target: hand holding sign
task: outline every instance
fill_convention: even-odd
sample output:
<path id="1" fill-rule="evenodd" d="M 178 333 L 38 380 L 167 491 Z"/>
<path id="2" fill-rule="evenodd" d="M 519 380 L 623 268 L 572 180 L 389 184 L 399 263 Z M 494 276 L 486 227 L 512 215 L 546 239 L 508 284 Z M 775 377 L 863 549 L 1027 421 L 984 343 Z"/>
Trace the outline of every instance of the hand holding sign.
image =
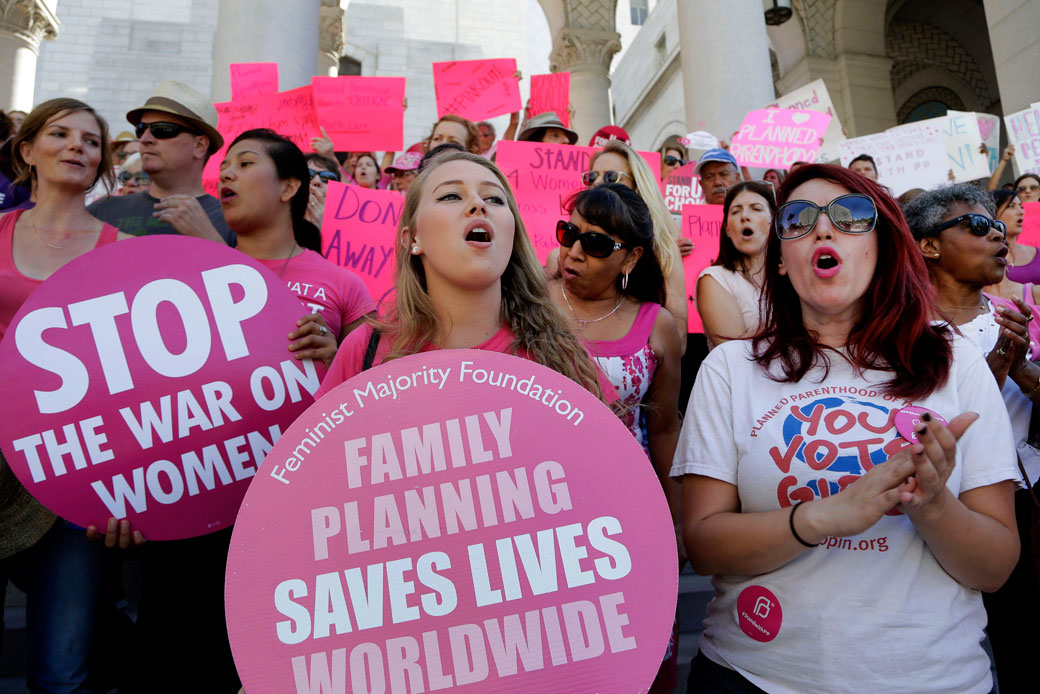
<path id="1" fill-rule="evenodd" d="M 149 540 L 176 539 L 204 534 L 230 526 L 247 485 L 282 430 L 309 404 L 322 376 L 312 362 L 292 359 L 285 337 L 301 314 L 300 303 L 276 276 L 232 248 L 179 236 L 157 236 L 102 247 L 63 266 L 23 304 L 0 345 L 0 369 L 6 388 L 0 407 L 0 442 L 11 469 L 34 496 L 53 511 L 79 525 L 105 527 L 110 517 L 125 518 Z"/>
<path id="2" fill-rule="evenodd" d="M 448 113 L 453 113 L 474 122 L 499 115 L 518 111 L 522 108 L 515 59 L 497 59 L 493 60 L 480 60 L 437 62 L 433 63 L 434 84 L 436 95 L 438 118 Z"/>
<path id="3" fill-rule="evenodd" d="M 565 377 L 530 361 L 492 352 L 446 350 L 401 358 L 366 371 L 334 389 L 306 412 L 273 449 L 241 508 L 228 558 L 225 592 L 229 636 L 239 673 L 248 694 L 281 694 L 287 691 L 422 691 L 567 693 L 577 690 L 621 694 L 647 690 L 660 665 L 673 622 L 677 584 L 675 542 L 670 514 L 652 465 L 623 424 L 596 397 Z"/>

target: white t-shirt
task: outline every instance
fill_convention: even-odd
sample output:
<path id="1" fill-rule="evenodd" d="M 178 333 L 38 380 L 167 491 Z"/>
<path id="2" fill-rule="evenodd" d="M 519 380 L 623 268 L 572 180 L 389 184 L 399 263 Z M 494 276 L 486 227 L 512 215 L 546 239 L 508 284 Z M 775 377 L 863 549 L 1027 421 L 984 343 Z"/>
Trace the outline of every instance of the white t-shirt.
<path id="1" fill-rule="evenodd" d="M 771 573 L 755 576 L 714 576 L 715 598 L 709 606 L 700 648 L 710 659 L 734 669 L 765 691 L 789 694 L 852 692 L 983 694 L 992 688 L 989 660 L 980 645 L 986 620 L 980 593 L 958 583 L 943 570 L 905 515 L 886 516 L 862 535 L 827 540 Z M 894 426 L 894 412 L 909 402 L 883 395 L 878 386 L 892 375 L 873 371 L 857 376 L 843 358 L 833 353 L 828 376 L 817 366 L 797 385 L 772 381 L 750 357 L 750 341 L 731 341 L 712 351 L 700 367 L 671 472 L 675 478 L 692 472 L 737 485 L 743 512 L 770 511 L 834 493 L 905 445 Z M 955 337 L 953 365 L 946 386 L 916 403 L 949 419 L 969 409 L 981 415 L 958 444 L 957 464 L 947 484 L 954 493 L 1018 478 L 1009 421 L 997 387 L 980 351 L 965 338 Z"/>

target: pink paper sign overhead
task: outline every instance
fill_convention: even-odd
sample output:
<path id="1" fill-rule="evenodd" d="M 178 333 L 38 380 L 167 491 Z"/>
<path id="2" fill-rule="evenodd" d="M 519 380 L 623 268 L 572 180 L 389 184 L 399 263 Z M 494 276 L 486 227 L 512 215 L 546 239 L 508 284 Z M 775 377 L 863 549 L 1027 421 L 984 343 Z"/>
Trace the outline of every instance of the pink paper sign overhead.
<path id="1" fill-rule="evenodd" d="M 286 337 L 304 312 L 298 299 L 276 275 L 243 254 L 219 244 L 181 236 L 153 236 L 101 247 L 63 266 L 25 301 L 0 344 L 0 372 L 6 393 L 0 401 L 0 445 L 11 468 L 35 498 L 62 517 L 80 525 L 104 526 L 109 517 L 125 518 L 149 540 L 170 540 L 205 534 L 231 526 L 246 489 L 265 456 L 288 425 L 312 402 L 325 368 L 292 358 Z"/>
<path id="2" fill-rule="evenodd" d="M 730 150 L 741 165 L 768 168 L 788 169 L 797 161 L 814 162 L 832 116 L 818 111 L 780 108 L 770 108 L 749 112 L 731 143 Z"/>
<path id="3" fill-rule="evenodd" d="M 674 531 L 659 481 L 639 445 L 611 411 L 572 380 L 530 361 L 493 352 L 445 350 L 402 358 L 366 371 L 334 389 L 299 418 L 272 451 L 242 505 L 229 551 L 225 590 L 228 631 L 236 665 L 248 694 L 451 691 L 556 694 L 645 692 L 655 676 L 668 643 L 675 609 L 677 586 Z"/>
<path id="4" fill-rule="evenodd" d="M 277 63 L 269 62 L 267 63 L 231 63 L 229 67 L 230 77 L 231 97 L 233 101 L 252 98 L 279 92 L 279 76 Z"/>
<path id="5" fill-rule="evenodd" d="M 589 170 L 591 157 L 599 149 L 588 147 L 502 140 L 498 144 L 496 163 L 512 185 L 526 230 L 543 264 L 553 249 L 559 246 L 555 236 L 557 220 L 570 218 L 564 204 L 570 196 L 584 187 L 581 178 L 582 173 Z M 650 168 L 655 180 L 660 178 L 660 154 L 655 152 L 639 152 Z"/>
<path id="6" fill-rule="evenodd" d="M 401 151 L 403 146 L 405 77 L 371 77 L 346 76 L 342 77 L 312 77 L 314 104 L 317 121 L 327 132 L 337 151 Z"/>
<path id="7" fill-rule="evenodd" d="M 1040 202 L 1027 202 L 1023 204 L 1024 215 L 1022 231 L 1017 241 L 1018 243 L 1036 247 L 1040 247 Z"/>
<path id="8" fill-rule="evenodd" d="M 704 196 L 700 183 L 699 177 L 694 174 L 697 162 L 692 162 L 675 169 L 658 184 L 669 211 L 675 214 L 680 214 L 684 205 L 704 203 Z"/>
<path id="9" fill-rule="evenodd" d="M 520 111 L 522 107 L 518 81 L 515 76 L 516 70 L 516 60 L 504 59 L 436 62 L 432 64 L 438 117 L 452 113 L 475 122 L 503 114 Z"/>
<path id="10" fill-rule="evenodd" d="M 556 113 L 565 127 L 570 127 L 569 115 L 570 95 L 570 72 L 557 72 L 541 75 L 532 75 L 531 80 L 530 97 L 527 112 L 527 118 L 549 111 Z"/>
<path id="11" fill-rule="evenodd" d="M 214 104 L 218 114 L 218 129 L 225 141 L 224 147 L 210 158 L 203 172 L 203 184 L 207 193 L 218 196 L 220 166 L 232 141 L 244 131 L 256 128 L 268 128 L 289 138 L 305 152 L 312 151 L 311 140 L 322 136 L 314 112 L 314 100 L 311 85 L 245 100 L 219 103 Z"/>
<path id="12" fill-rule="evenodd" d="M 394 191 L 368 189 L 336 182 L 330 182 L 327 191 L 322 227 L 322 253 L 329 261 L 353 271 L 362 279 L 377 304 L 381 305 L 393 288 L 397 227 L 404 204 L 404 196 Z"/>
<path id="13" fill-rule="evenodd" d="M 723 212 L 723 205 L 698 204 L 694 205 L 683 205 L 681 234 L 694 242 L 694 251 L 683 259 L 688 305 L 688 333 L 704 333 L 704 328 L 696 303 L 696 289 L 698 276 L 702 271 L 713 263 L 718 256 Z"/>

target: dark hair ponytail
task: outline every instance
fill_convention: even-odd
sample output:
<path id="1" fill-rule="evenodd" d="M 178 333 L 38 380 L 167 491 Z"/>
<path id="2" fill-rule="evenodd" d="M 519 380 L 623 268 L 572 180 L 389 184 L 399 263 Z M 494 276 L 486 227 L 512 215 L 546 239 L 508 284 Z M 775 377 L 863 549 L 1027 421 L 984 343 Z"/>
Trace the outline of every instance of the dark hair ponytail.
<path id="1" fill-rule="evenodd" d="M 256 140 L 264 143 L 266 152 L 275 164 L 276 171 L 280 180 L 297 179 L 300 185 L 290 202 L 290 208 L 294 237 L 297 244 L 303 248 L 321 253 L 322 238 L 319 228 L 305 218 L 310 195 L 309 184 L 310 179 L 307 159 L 297 145 L 287 138 L 268 128 L 248 130 L 236 137 L 231 146 L 243 140 Z"/>

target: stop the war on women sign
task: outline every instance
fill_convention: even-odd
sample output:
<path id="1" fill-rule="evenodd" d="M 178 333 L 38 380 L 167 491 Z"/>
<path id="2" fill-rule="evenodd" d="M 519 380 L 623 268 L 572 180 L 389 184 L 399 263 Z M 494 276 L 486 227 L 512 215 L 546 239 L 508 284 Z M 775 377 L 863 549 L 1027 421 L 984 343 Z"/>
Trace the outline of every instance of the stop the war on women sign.
<path id="1" fill-rule="evenodd" d="M 676 603 L 677 571 L 675 539 L 669 512 L 654 469 L 628 430 L 606 406 L 570 379 L 530 361 L 493 352 L 446 350 L 405 357 L 361 373 L 321 398 L 296 421 L 274 447 L 243 501 L 229 551 L 225 590 L 228 631 L 236 665 L 248 694 L 395 692 L 401 694 L 436 691 L 630 694 L 648 689 L 666 652 Z"/>
<path id="2" fill-rule="evenodd" d="M 11 468 L 32 495 L 57 514 L 77 524 L 103 527 L 109 517 L 125 518 L 149 540 L 167 540 L 203 535 L 232 525 L 244 492 L 281 433 L 312 401 L 323 374 L 312 361 L 292 358 L 287 337 L 305 310 L 276 275 L 243 254 L 217 243 L 180 236 L 151 236 L 103 246 L 63 266 L 25 301 L 0 342 L 0 377 L 6 389 L 0 403 L 0 445 Z"/>

